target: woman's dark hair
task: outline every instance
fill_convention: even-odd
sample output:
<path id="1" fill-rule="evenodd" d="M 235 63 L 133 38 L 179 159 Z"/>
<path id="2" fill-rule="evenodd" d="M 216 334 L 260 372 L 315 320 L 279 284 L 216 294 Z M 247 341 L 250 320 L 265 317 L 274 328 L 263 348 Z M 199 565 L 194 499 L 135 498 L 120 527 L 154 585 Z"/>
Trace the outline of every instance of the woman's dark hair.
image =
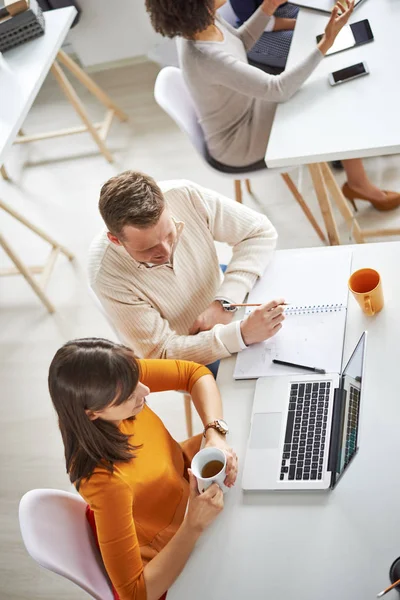
<path id="1" fill-rule="evenodd" d="M 128 435 L 122 434 L 114 423 L 99 418 L 91 420 L 85 410 L 99 411 L 112 404 L 116 406 L 122 404 L 132 395 L 139 381 L 139 366 L 131 350 L 126 347 L 101 338 L 86 338 L 69 341 L 57 351 L 50 365 L 48 381 L 49 389 L 53 404 L 57 413 L 65 451 L 66 469 L 71 481 L 78 489 L 82 479 L 90 477 L 96 466 L 101 466 L 112 473 L 115 461 L 127 462 L 131 460 L 137 447 L 130 444 Z"/>
<path id="2" fill-rule="evenodd" d="M 164 36 L 171 38 L 179 36 L 191 39 L 198 33 L 204 30 L 214 22 L 214 0 L 145 0 L 146 8 L 151 20 L 153 27 L 156 31 Z"/>

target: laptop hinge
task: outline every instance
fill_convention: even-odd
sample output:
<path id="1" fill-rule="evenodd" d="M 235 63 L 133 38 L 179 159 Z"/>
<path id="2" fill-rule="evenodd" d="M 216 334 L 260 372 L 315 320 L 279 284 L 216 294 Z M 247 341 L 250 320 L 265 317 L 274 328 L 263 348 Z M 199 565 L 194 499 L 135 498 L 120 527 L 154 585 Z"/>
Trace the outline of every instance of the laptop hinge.
<path id="1" fill-rule="evenodd" d="M 336 470 L 338 458 L 338 453 L 340 442 L 340 434 L 343 422 L 343 406 L 345 405 L 346 395 L 346 390 L 341 387 L 334 389 L 333 413 L 328 462 L 328 469 L 332 474 L 332 483 L 334 483 L 334 479 L 336 476 Z"/>

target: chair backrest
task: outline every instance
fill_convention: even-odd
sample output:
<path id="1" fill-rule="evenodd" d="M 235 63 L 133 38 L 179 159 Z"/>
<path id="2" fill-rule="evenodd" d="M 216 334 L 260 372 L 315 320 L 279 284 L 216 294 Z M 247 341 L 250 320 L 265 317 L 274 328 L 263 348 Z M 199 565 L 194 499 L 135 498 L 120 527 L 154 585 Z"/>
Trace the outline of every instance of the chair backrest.
<path id="1" fill-rule="evenodd" d="M 204 135 L 199 123 L 195 106 L 185 82 L 180 68 L 169 66 L 162 69 L 158 75 L 155 83 L 154 94 L 156 100 L 159 105 L 177 124 L 183 132 L 187 134 L 196 150 L 204 157 L 205 145 Z"/>
<path id="2" fill-rule="evenodd" d="M 227 22 L 232 26 L 236 28 L 238 19 L 233 9 L 229 0 L 227 0 L 217 11 L 220 16 Z"/>
<path id="3" fill-rule="evenodd" d="M 19 520 L 23 541 L 30 556 L 43 567 L 68 579 L 80 587 L 97 600 L 113 600 L 113 595 L 108 577 L 105 571 L 101 556 L 96 544 L 85 515 L 86 504 L 82 498 L 78 495 L 58 490 L 46 489 L 36 489 L 26 493 L 20 501 L 19 512 Z"/>

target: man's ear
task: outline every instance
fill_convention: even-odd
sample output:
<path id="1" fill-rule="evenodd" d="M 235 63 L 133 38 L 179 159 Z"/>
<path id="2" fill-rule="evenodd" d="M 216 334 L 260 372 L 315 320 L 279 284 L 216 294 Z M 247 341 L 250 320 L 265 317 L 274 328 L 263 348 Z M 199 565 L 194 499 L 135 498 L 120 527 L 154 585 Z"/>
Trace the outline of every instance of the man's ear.
<path id="1" fill-rule="evenodd" d="M 118 246 L 120 246 L 122 245 L 118 237 L 114 236 L 111 232 L 107 232 L 107 236 L 110 242 Z"/>
<path id="2" fill-rule="evenodd" d="M 93 421 L 99 418 L 99 416 L 97 412 L 94 412 L 88 409 L 86 409 L 85 412 L 89 419 Z"/>

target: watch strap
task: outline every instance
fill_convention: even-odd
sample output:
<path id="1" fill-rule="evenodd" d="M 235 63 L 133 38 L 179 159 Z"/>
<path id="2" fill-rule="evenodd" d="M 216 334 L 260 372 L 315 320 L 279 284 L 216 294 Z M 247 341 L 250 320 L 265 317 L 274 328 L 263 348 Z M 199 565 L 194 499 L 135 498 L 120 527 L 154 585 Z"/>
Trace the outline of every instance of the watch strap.
<path id="1" fill-rule="evenodd" d="M 214 422 L 209 423 L 204 427 L 203 436 L 205 437 L 207 430 L 211 428 L 215 429 L 217 432 L 224 436 L 228 435 L 227 434 L 227 432 L 225 431 L 219 426 L 217 421 L 212 421 Z"/>

